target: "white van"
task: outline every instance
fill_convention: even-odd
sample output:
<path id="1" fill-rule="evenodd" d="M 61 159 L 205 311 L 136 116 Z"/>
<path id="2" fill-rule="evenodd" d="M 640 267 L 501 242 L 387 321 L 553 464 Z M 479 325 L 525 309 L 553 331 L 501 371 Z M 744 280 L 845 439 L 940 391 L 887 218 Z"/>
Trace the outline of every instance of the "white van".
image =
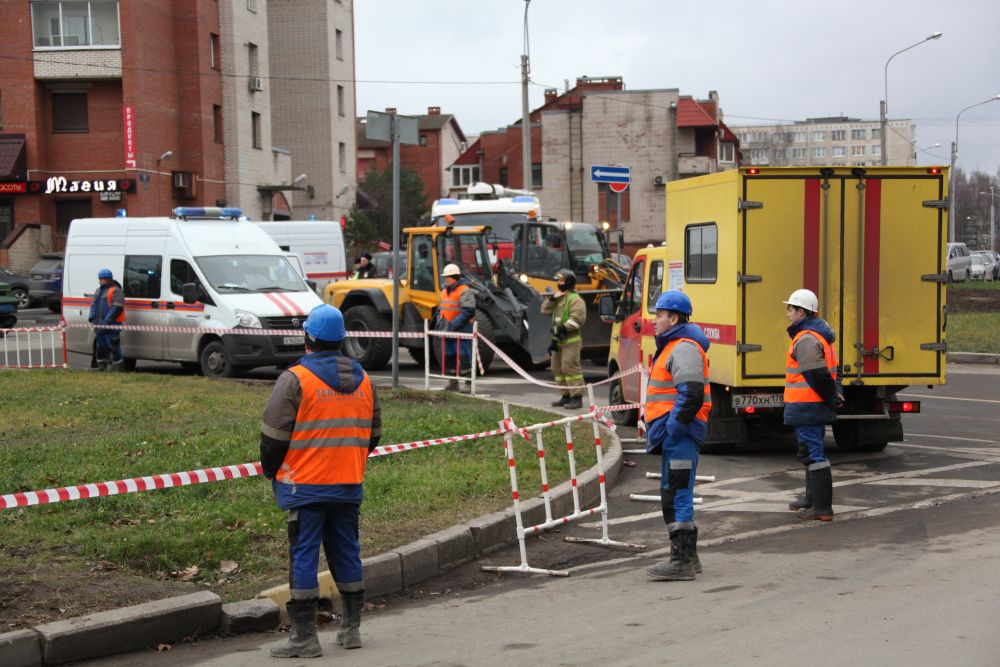
<path id="1" fill-rule="evenodd" d="M 216 334 L 209 329 L 300 329 L 309 312 L 323 301 L 308 287 L 276 243 L 254 223 L 239 220 L 242 214 L 238 209 L 200 208 L 175 208 L 176 217 L 83 219 L 72 221 L 66 244 L 63 284 L 63 316 L 68 325 L 87 323 L 100 268 L 109 268 L 124 290 L 127 326 L 199 328 L 205 333 L 170 331 L 123 331 L 122 350 L 129 367 L 138 359 L 173 361 L 211 377 L 231 377 L 250 367 L 289 365 L 305 354 L 303 335 Z M 93 329 L 69 327 L 67 331 L 67 351 L 93 355 Z"/>
<path id="2" fill-rule="evenodd" d="M 342 229 L 339 222 L 329 221 L 307 220 L 309 221 L 279 221 L 254 223 L 268 234 L 285 251 L 298 255 L 305 269 L 305 277 L 319 294 L 323 294 L 328 283 L 348 277 Z"/>

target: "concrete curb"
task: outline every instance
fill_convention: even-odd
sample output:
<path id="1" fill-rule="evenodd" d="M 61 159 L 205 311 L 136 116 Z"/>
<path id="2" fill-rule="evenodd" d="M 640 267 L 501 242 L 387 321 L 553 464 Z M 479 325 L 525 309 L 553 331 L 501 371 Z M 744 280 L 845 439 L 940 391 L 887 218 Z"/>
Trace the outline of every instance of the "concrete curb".
<path id="1" fill-rule="evenodd" d="M 270 599 L 255 599 L 224 605 L 217 595 L 209 591 L 194 593 L 46 624 L 29 629 L 0 634 L 0 664 L 4 667 L 42 667 L 111 655 L 216 632 L 227 634 L 273 629 L 278 623 L 280 607 Z M 426 536 L 414 542 L 363 560 L 366 598 L 400 592 L 482 555 L 496 551 L 516 541 L 516 526 L 513 509 L 508 508 Z M 606 484 L 612 486 L 624 467 L 620 440 L 616 433 L 603 427 L 606 449 L 603 459 Z M 581 507 L 591 506 L 599 500 L 598 470 L 594 467 L 577 476 Z M 572 486 L 568 480 L 550 490 L 553 516 L 565 516 L 573 511 Z M 544 502 L 540 496 L 520 503 L 525 526 L 545 521 Z"/>
<path id="2" fill-rule="evenodd" d="M 956 352 L 947 352 L 946 357 L 947 363 L 995 364 L 1000 364 L 1000 355 L 996 354 L 986 353 Z"/>

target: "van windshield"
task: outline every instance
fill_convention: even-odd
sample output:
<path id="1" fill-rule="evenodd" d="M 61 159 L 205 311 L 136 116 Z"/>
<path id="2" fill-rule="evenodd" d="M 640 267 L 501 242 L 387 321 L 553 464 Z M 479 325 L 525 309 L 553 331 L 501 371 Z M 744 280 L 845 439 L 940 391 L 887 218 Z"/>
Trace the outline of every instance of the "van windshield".
<path id="1" fill-rule="evenodd" d="M 195 259 L 205 277 L 212 287 L 220 293 L 271 292 L 301 292 L 309 289 L 286 258 L 282 256 L 268 255 L 233 255 L 228 256 L 202 256 Z"/>

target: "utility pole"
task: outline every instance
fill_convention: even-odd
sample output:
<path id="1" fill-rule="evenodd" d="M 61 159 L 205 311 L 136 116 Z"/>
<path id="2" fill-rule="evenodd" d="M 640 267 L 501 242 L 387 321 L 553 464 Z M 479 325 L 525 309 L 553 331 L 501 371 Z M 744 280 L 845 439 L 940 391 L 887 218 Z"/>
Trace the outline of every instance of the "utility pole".
<path id="1" fill-rule="evenodd" d="M 990 244 L 990 250 L 996 251 L 995 224 L 995 219 L 996 197 L 1000 195 L 994 194 L 994 186 L 990 185 L 990 193 L 983 192 L 979 192 L 979 196 L 986 196 L 990 197 L 990 228 L 989 232 Z"/>
<path id="2" fill-rule="evenodd" d="M 531 152 L 531 131 L 529 101 L 528 91 L 530 66 L 529 57 L 528 11 L 531 0 L 525 0 L 523 43 L 523 53 L 521 57 L 522 110 L 522 153 L 523 189 L 530 191 L 533 187 Z"/>

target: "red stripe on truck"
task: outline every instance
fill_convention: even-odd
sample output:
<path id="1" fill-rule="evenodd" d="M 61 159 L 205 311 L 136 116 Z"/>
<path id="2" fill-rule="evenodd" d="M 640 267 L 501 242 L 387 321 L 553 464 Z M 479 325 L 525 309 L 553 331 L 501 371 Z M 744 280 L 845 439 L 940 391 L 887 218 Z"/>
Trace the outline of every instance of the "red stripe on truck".
<path id="1" fill-rule="evenodd" d="M 862 339 L 864 347 L 868 350 L 879 347 L 879 301 L 880 285 L 881 179 L 866 179 L 865 202 L 863 277 L 863 316 Z M 863 374 L 879 374 L 879 357 L 865 356 L 863 362 Z"/>
<path id="2" fill-rule="evenodd" d="M 804 228 L 803 263 L 803 287 L 819 294 L 820 252 L 820 204 L 821 182 L 817 179 L 807 179 L 803 182 L 805 187 L 804 198 L 804 210 L 803 214 Z"/>

